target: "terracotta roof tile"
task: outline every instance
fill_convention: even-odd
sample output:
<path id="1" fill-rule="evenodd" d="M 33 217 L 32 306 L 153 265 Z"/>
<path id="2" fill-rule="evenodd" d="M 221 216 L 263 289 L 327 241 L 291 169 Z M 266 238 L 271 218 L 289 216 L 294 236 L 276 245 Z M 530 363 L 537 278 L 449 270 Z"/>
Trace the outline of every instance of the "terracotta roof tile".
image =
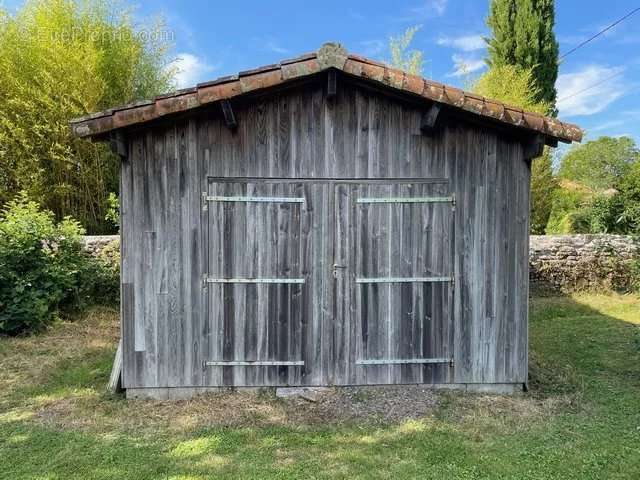
<path id="1" fill-rule="evenodd" d="M 254 75 L 259 73 L 266 72 L 274 70 L 279 70 L 280 68 L 280 64 L 272 64 L 253 69 L 242 71 L 237 74 L 238 77 L 242 77 Z"/>
<path id="2" fill-rule="evenodd" d="M 88 137 L 102 135 L 116 129 L 147 122 L 165 115 L 186 111 L 206 104 L 279 85 L 294 79 L 306 77 L 333 68 L 343 71 L 347 74 L 430 100 L 458 108 L 479 116 L 487 117 L 506 124 L 534 131 L 564 142 L 581 141 L 583 133 L 578 126 L 561 122 L 557 119 L 530 112 L 524 112 L 519 108 L 489 99 L 407 73 L 371 59 L 347 53 L 339 44 L 327 43 L 316 53 L 311 53 L 270 65 L 241 72 L 237 75 L 227 76 L 189 88 L 158 96 L 154 99 L 107 110 L 70 121 L 74 135 L 81 137 Z"/>
<path id="3" fill-rule="evenodd" d="M 361 76 L 366 79 L 370 79 L 377 82 L 382 82 L 384 78 L 385 67 L 378 65 L 371 64 L 367 63 L 363 63 L 360 75 Z"/>
<path id="4" fill-rule="evenodd" d="M 396 89 L 401 90 L 404 84 L 404 79 L 405 73 L 400 70 L 392 68 L 385 68 L 385 74 L 383 80 L 384 83 Z"/>
<path id="5" fill-rule="evenodd" d="M 356 62 L 372 65 L 383 67 L 383 68 L 388 67 L 388 65 L 368 58 L 353 54 L 349 54 L 347 59 L 352 59 L 358 61 Z"/>
<path id="6" fill-rule="evenodd" d="M 402 90 L 419 95 L 423 95 L 422 94 L 424 90 L 425 83 L 423 78 L 416 75 L 409 74 L 405 74 L 404 79 L 404 84 L 403 82 Z"/>
<path id="7" fill-rule="evenodd" d="M 494 119 L 501 120 L 504 118 L 505 106 L 502 104 L 494 101 L 486 100 L 485 98 L 485 106 L 484 115 L 490 117 Z"/>
<path id="8" fill-rule="evenodd" d="M 345 64 L 344 71 L 347 73 L 358 77 L 361 76 L 362 70 L 364 63 L 350 57 L 347 60 Z"/>
<path id="9" fill-rule="evenodd" d="M 283 59 L 280 63 L 281 66 L 286 64 L 295 63 L 307 60 L 316 58 L 318 53 L 314 52 L 304 54 L 296 57 L 284 60 Z"/>
<path id="10" fill-rule="evenodd" d="M 232 75 L 226 76 L 210 81 L 204 82 L 197 84 L 198 89 L 219 84 L 226 83 L 238 80 L 239 76 L 236 74 Z"/>
<path id="11" fill-rule="evenodd" d="M 282 65 L 281 70 L 281 74 L 283 82 L 289 80 L 301 77 L 309 76 L 322 70 L 316 58 L 308 58 L 310 59 L 302 60 L 299 62 Z"/>

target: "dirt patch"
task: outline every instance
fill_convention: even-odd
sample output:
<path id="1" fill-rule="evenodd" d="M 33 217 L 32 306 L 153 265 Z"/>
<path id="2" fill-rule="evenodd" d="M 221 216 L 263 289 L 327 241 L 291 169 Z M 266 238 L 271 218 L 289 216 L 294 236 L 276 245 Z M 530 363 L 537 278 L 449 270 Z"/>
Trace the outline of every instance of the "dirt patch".
<path id="1" fill-rule="evenodd" d="M 436 392 L 420 386 L 382 386 L 378 387 L 346 387 L 327 390 L 310 401 L 300 397 L 278 398 L 270 391 L 257 392 L 235 391 L 203 394 L 189 400 L 175 401 L 155 401 L 139 400 L 129 401 L 115 397 L 107 398 L 103 395 L 81 395 L 74 399 L 64 398 L 44 404 L 35 412 L 34 421 L 55 428 L 65 429 L 69 428 L 89 430 L 98 429 L 129 430 L 139 432 L 157 429 L 176 432 L 200 428 L 222 426 L 245 427 L 268 426 L 313 426 L 351 423 L 368 424 L 397 424 L 409 419 L 418 419 L 432 414 L 437 404 Z"/>

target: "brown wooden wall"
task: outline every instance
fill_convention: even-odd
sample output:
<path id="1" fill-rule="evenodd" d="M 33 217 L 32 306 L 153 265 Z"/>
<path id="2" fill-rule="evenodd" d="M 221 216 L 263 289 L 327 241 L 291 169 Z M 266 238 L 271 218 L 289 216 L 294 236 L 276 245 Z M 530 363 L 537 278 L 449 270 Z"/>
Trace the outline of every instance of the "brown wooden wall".
<path id="1" fill-rule="evenodd" d="M 205 112 L 129 134 L 129 157 L 123 161 L 121 187 L 122 260 L 122 316 L 125 387 L 409 383 L 523 383 L 527 374 L 528 223 L 530 171 L 520 144 L 489 130 L 450 120 L 431 137 L 420 133 L 421 109 L 382 95 L 340 83 L 337 98 L 326 100 L 321 85 L 311 85 L 273 95 L 245 106 L 236 106 L 237 131 L 230 131 L 216 112 Z M 451 276 L 455 282 L 424 285 L 353 285 L 355 276 L 430 275 Z M 455 203 L 386 207 L 356 204 L 358 197 L 455 196 Z M 210 196 L 265 196 L 305 198 L 303 204 L 223 205 L 209 202 L 203 211 L 203 192 Z M 202 278 L 230 276 L 303 277 L 305 284 L 266 285 L 205 283 Z M 356 365 L 355 360 L 368 355 L 383 358 L 427 356 L 453 358 L 453 367 L 447 363 L 416 365 Z M 208 360 L 304 360 L 304 366 L 204 366 Z M 394 316 L 411 318 L 398 328 L 375 323 Z M 348 268 L 332 273 L 332 263 L 345 260 Z M 391 251 L 387 259 L 362 249 Z"/>

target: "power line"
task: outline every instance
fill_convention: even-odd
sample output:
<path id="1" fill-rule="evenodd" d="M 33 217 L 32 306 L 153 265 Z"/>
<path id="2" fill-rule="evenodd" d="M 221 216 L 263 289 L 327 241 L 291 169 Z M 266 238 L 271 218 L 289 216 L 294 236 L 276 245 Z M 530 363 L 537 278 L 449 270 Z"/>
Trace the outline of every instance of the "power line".
<path id="1" fill-rule="evenodd" d="M 630 17 L 637 12 L 640 11 L 640 7 L 633 10 L 618 20 L 597 33 L 570 50 L 559 57 L 559 61 L 560 61 L 583 46 L 587 44 L 593 40 L 597 38 L 623 21 Z"/>
<path id="2" fill-rule="evenodd" d="M 585 88 L 579 91 L 567 96 L 561 98 L 557 100 L 557 103 L 560 103 L 564 101 L 579 95 L 608 81 L 623 74 L 625 70 L 621 70 L 616 73 Z"/>

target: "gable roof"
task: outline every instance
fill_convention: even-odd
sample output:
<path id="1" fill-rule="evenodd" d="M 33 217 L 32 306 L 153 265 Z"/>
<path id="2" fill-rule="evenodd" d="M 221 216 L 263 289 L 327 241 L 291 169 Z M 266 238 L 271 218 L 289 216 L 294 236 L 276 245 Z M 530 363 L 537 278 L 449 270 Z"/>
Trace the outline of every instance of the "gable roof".
<path id="1" fill-rule="evenodd" d="M 154 100 L 137 102 L 75 119 L 70 122 L 73 134 L 79 137 L 97 137 L 118 129 L 148 122 L 168 115 L 186 111 L 218 101 L 284 84 L 334 68 L 354 77 L 398 91 L 410 94 L 510 126 L 542 134 L 548 139 L 565 142 L 581 141 L 584 132 L 577 126 L 515 107 L 416 76 L 363 57 L 347 53 L 341 45 L 336 43 L 326 43 L 317 52 L 224 77 L 189 88 L 158 96 Z"/>

